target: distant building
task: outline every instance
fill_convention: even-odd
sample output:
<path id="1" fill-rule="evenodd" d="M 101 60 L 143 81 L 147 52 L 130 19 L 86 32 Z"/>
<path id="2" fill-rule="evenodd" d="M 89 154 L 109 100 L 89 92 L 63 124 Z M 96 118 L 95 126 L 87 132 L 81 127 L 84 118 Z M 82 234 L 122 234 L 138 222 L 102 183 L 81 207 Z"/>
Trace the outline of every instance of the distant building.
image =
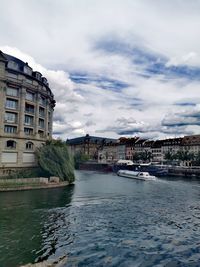
<path id="1" fill-rule="evenodd" d="M 55 105 L 54 95 L 50 89 L 47 79 L 40 73 L 37 71 L 33 71 L 31 67 L 26 63 L 15 57 L 5 54 L 0 51 L 0 175 L 8 174 L 12 169 L 24 167 L 36 166 L 37 164 L 35 157 L 35 149 L 43 144 L 48 139 L 52 138 L 52 125 L 53 113 Z"/>
<path id="2" fill-rule="evenodd" d="M 126 143 L 126 150 L 125 148 L 126 157 L 125 155 L 126 160 L 133 160 L 133 159 L 135 152 L 135 145 L 136 141 L 140 138 L 138 137 L 134 137 L 132 138 L 127 138 Z"/>
<path id="3" fill-rule="evenodd" d="M 135 143 L 135 154 L 139 154 L 143 152 L 144 152 L 144 145 L 143 147 L 144 143 L 148 140 L 146 139 L 138 138 L 136 142 Z"/>
<path id="4" fill-rule="evenodd" d="M 67 145 L 68 143 L 69 149 L 72 155 L 79 153 L 86 155 L 91 159 L 96 160 L 98 160 L 98 151 L 108 144 L 117 142 L 116 141 L 116 139 L 107 138 L 101 137 L 90 136 L 88 133 L 86 136 L 71 139 L 67 139 L 66 141 Z"/>
<path id="5" fill-rule="evenodd" d="M 193 135 L 191 136 L 184 136 L 184 138 L 182 140 L 182 149 L 187 150 L 190 152 L 195 154 L 199 152 L 200 150 L 200 135 Z"/>
<path id="6" fill-rule="evenodd" d="M 126 159 L 126 144 L 120 143 L 117 145 L 117 160 L 122 160 Z"/>
<path id="7" fill-rule="evenodd" d="M 166 161 L 165 156 L 168 153 L 172 154 L 173 155 L 174 155 L 179 151 L 182 149 L 183 138 L 179 137 L 177 138 L 172 138 L 163 140 L 162 147 L 163 161 Z"/>
<path id="8" fill-rule="evenodd" d="M 162 154 L 162 150 L 163 140 L 156 140 L 152 145 L 151 149 L 152 157 L 152 161 L 155 162 L 162 163 L 163 161 L 164 155 Z"/>
<path id="9" fill-rule="evenodd" d="M 117 143 L 112 141 L 113 142 L 110 142 L 105 145 L 98 150 L 98 163 L 114 163 L 118 160 L 117 147 Z"/>
<path id="10" fill-rule="evenodd" d="M 174 138 L 170 138 L 162 140 L 150 140 L 142 138 L 136 137 L 129 138 L 123 137 L 116 139 L 105 138 L 101 137 L 96 137 L 87 135 L 85 136 L 67 140 L 70 150 L 73 155 L 77 153 L 81 153 L 89 156 L 89 158 L 97 161 L 97 159 L 99 163 L 114 163 L 119 160 L 130 160 L 140 162 L 145 162 L 164 163 L 171 160 L 166 158 L 166 154 L 177 155 L 178 152 L 185 151 L 191 154 L 197 155 L 198 152 L 200 152 L 200 135 L 187 136 L 183 137 Z M 184 165 L 189 166 L 193 164 L 192 160 L 186 161 L 182 161 L 177 158 L 176 164 L 180 164 Z"/>

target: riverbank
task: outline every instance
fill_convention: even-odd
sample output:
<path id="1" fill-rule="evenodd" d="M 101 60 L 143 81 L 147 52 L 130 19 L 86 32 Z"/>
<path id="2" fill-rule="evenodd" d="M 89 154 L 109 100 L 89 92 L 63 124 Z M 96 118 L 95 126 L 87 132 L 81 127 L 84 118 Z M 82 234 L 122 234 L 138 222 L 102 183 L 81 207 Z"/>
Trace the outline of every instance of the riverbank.
<path id="1" fill-rule="evenodd" d="M 48 189 L 62 187 L 70 185 L 68 181 L 60 182 L 59 178 L 57 177 L 50 177 L 50 179 L 42 177 L 37 177 L 39 178 L 31 178 L 11 179 L 0 179 L 0 192 L 15 191 L 31 190 L 42 189 Z"/>
<path id="2" fill-rule="evenodd" d="M 107 163 L 104 163 L 90 162 L 79 163 L 79 168 L 77 169 L 81 170 L 92 171 L 109 172 L 112 172 L 112 165 Z"/>
<path id="3" fill-rule="evenodd" d="M 162 169 L 165 169 L 167 172 L 166 176 L 177 177 L 181 177 L 179 176 L 188 177 L 199 177 L 200 179 L 200 166 L 191 167 L 175 166 L 160 165 L 162 167 L 166 167 Z M 113 172 L 113 165 L 111 164 L 106 163 L 88 162 L 84 162 L 79 165 L 79 170 L 95 171 L 102 172 Z M 132 166 L 129 166 L 128 170 L 132 170 Z M 144 170 L 147 171 L 148 171 L 148 169 Z M 159 170 L 159 166 L 158 167 L 158 171 Z"/>

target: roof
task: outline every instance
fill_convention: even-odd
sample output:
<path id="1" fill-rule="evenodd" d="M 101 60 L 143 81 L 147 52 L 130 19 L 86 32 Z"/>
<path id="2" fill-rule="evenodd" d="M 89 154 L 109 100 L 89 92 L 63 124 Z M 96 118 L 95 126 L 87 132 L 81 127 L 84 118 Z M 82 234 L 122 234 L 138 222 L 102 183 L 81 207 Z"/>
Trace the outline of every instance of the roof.
<path id="1" fill-rule="evenodd" d="M 165 140 L 157 140 L 152 144 L 152 148 L 161 148 L 162 144 L 163 146 L 163 141 Z"/>
<path id="2" fill-rule="evenodd" d="M 162 143 L 163 146 L 176 145 L 174 144 L 178 145 L 182 144 L 183 138 L 181 137 L 177 137 L 179 138 L 170 138 L 163 140 L 163 145 Z"/>
<path id="3" fill-rule="evenodd" d="M 196 144 L 200 144 L 200 135 L 193 135 L 191 136 L 184 136 L 182 143 L 184 145 L 188 144 L 192 145 Z"/>
<path id="4" fill-rule="evenodd" d="M 138 139 L 135 143 L 136 146 L 140 144 L 142 144 L 146 141 L 148 140 L 146 139 Z"/>
<path id="5" fill-rule="evenodd" d="M 144 147 L 151 147 L 155 141 L 153 140 L 146 140 L 143 144 Z"/>
<path id="6" fill-rule="evenodd" d="M 116 139 L 108 138 L 101 137 L 91 136 L 87 134 L 86 136 L 79 137 L 71 139 L 67 139 L 66 142 L 67 144 L 72 145 L 76 145 L 83 144 L 87 142 L 95 144 L 109 143 L 111 142 L 116 143 L 117 141 Z"/>
<path id="7" fill-rule="evenodd" d="M 7 60 L 3 52 L 0 50 L 0 61 L 6 62 Z"/>
<path id="8" fill-rule="evenodd" d="M 4 57 L 8 60 L 6 61 L 13 61 L 18 64 L 20 72 L 21 71 L 23 71 L 24 66 L 28 66 L 28 63 L 26 63 L 19 59 L 13 56 L 3 53 Z"/>

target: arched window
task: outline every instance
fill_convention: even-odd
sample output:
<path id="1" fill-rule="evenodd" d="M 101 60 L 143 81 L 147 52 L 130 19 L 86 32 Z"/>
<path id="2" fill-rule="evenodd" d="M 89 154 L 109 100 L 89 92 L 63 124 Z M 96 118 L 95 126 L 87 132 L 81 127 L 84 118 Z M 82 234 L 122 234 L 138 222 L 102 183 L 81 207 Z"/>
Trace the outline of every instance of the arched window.
<path id="1" fill-rule="evenodd" d="M 32 142 L 27 142 L 26 145 L 26 150 L 33 150 L 33 146 L 34 146 Z"/>
<path id="2" fill-rule="evenodd" d="M 16 142 L 13 140 L 8 140 L 6 143 L 6 148 L 11 149 L 16 149 Z"/>

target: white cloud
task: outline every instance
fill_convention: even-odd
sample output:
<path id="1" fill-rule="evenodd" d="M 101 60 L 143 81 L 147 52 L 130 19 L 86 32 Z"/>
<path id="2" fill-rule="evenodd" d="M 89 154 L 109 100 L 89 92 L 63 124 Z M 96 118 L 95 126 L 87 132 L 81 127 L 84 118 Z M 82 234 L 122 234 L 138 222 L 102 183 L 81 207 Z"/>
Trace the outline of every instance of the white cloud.
<path id="1" fill-rule="evenodd" d="M 21 59 L 28 62 L 30 66 L 39 71 L 48 78 L 57 103 L 55 110 L 55 116 L 54 131 L 64 138 L 76 136 L 87 133 L 94 135 L 105 129 L 103 136 L 117 137 L 116 121 L 124 117 L 123 125 L 117 125 L 125 129 L 142 129 L 141 135 L 147 135 L 156 137 L 175 134 L 174 129 L 181 134 L 190 132 L 198 133 L 200 129 L 199 125 L 191 125 L 172 129 L 161 125 L 162 119 L 174 120 L 175 114 L 183 112 L 185 107 L 180 105 L 191 101 L 197 105 L 200 85 L 199 79 L 188 79 L 188 76 L 170 76 L 158 71 L 148 77 L 147 67 L 154 66 L 151 58 L 141 64 L 134 62 L 145 56 L 133 54 L 109 53 L 105 50 L 95 48 L 99 41 L 104 40 L 115 42 L 117 38 L 130 49 L 139 48 L 146 53 L 150 52 L 157 55 L 156 64 L 162 64 L 161 56 L 167 60 L 162 65 L 168 68 L 182 65 L 200 68 L 200 45 L 199 32 L 200 22 L 199 13 L 200 3 L 196 1 L 176 0 L 172 1 L 130 0 L 74 1 L 32 0 L 28 1 L 22 0 L 12 1 L 12 9 L 6 0 L 2 0 L 0 23 L 1 38 L 0 49 Z M 70 79 L 70 72 L 83 73 L 93 75 L 105 82 L 87 80 L 86 84 L 74 82 Z M 111 80 L 123 82 L 128 86 L 114 91 L 102 87 L 113 85 Z M 136 122 L 130 122 L 128 118 L 134 118 Z M 173 116 L 168 116 L 170 111 Z M 188 110 L 192 109 L 188 105 Z M 180 118 L 178 115 L 177 122 Z"/>

